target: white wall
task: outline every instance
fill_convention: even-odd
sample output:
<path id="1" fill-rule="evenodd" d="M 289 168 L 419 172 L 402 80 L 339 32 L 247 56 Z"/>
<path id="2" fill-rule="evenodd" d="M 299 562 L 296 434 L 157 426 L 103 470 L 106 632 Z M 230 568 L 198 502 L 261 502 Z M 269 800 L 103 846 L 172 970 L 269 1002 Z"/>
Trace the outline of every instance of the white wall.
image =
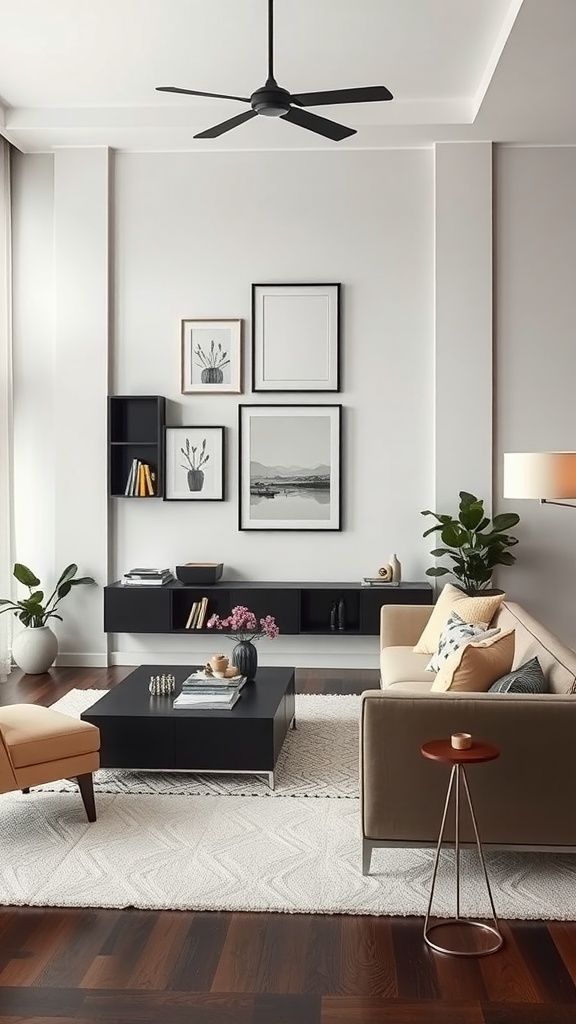
<path id="1" fill-rule="evenodd" d="M 496 162 L 495 261 L 496 420 L 495 489 L 498 496 L 502 494 L 502 452 L 508 451 L 576 450 L 575 388 L 576 376 L 576 148 L 500 148 Z M 499 508 L 518 512 L 522 521 L 514 532 L 521 541 L 515 551 L 518 562 L 506 575 L 506 587 L 511 597 L 519 601 L 570 645 L 576 647 L 576 511 L 525 500 L 498 499 Z"/>
<path id="2" fill-rule="evenodd" d="M 112 580 L 133 564 L 222 559 L 229 576 L 266 580 L 352 580 L 371 573 L 395 551 L 402 561 L 405 579 L 422 579 L 430 560 L 420 510 L 463 487 L 484 493 L 492 448 L 491 416 L 490 245 L 491 160 L 489 144 L 473 144 L 435 153 L 430 150 L 286 153 L 114 154 L 110 208 L 113 212 L 110 389 L 113 393 L 163 394 L 169 399 L 169 423 L 222 424 L 228 428 L 227 501 L 221 504 L 108 501 L 108 534 Z M 574 446 L 570 437 L 573 366 L 575 251 L 574 150 L 496 149 L 496 417 L 494 510 L 504 507 L 498 475 L 501 450 Z M 77 428 L 91 430 L 98 491 L 95 514 L 90 489 L 82 489 L 70 507 L 65 489 L 57 488 L 68 453 L 54 443 L 52 367 L 64 351 L 52 327 L 52 163 L 50 157 L 17 157 L 15 161 L 15 290 L 18 555 L 39 565 L 80 514 L 101 515 L 106 437 L 103 368 L 94 334 L 85 349 L 99 376 L 86 382 L 90 421 L 83 424 L 80 403 L 73 413 Z M 250 284 L 254 281 L 342 281 L 343 391 L 337 395 L 250 395 L 247 357 L 244 395 L 181 396 L 179 375 L 179 328 L 182 317 L 241 317 L 245 322 L 245 352 L 249 353 Z M 341 402 L 344 407 L 344 521 L 341 533 L 252 533 L 237 531 L 237 412 L 240 402 Z M 572 512 L 523 504 L 519 565 L 500 574 L 507 590 L 567 637 L 572 611 L 562 612 L 574 573 L 565 568 L 565 546 L 573 540 Z M 376 638 L 280 638 L 263 653 L 263 660 L 309 665 L 375 665 Z M 128 663 L 169 656 L 184 661 L 211 653 L 205 638 L 124 635 L 110 638 L 112 660 Z M 474 375 L 468 400 L 457 399 L 446 366 L 466 366 L 469 355 L 449 312 L 451 296 L 459 301 L 457 270 L 466 284 L 468 305 L 478 302 L 478 324 L 467 314 L 474 341 Z M 64 657 L 81 663 L 103 643 L 100 612 L 85 634 L 64 634 Z M 457 458 L 437 457 L 434 446 L 440 416 L 445 443 L 455 438 Z M 541 515 L 556 539 L 540 564 L 536 559 L 544 538 Z M 434 364 L 434 344 L 442 337 L 442 363 Z M 108 299 L 100 293 L 94 314 L 100 317 Z M 108 256 L 102 251 L 94 273 L 97 281 Z M 543 399 L 542 381 L 547 380 L 553 396 Z M 469 453 L 461 440 L 474 428 Z M 466 231 L 455 229 L 465 215 Z M 440 256 L 444 270 L 434 278 Z"/>

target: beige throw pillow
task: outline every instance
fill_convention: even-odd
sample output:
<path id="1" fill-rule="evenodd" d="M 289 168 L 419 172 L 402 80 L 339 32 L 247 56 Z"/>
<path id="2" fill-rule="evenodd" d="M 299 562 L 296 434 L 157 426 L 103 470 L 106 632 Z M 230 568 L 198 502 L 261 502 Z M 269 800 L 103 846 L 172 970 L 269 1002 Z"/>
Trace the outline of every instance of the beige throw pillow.
<path id="1" fill-rule="evenodd" d="M 514 629 L 487 639 L 470 642 L 456 651 L 447 659 L 436 676 L 431 691 L 459 691 L 486 692 L 502 676 L 511 671 L 514 655 Z"/>
<path id="2" fill-rule="evenodd" d="M 413 649 L 414 653 L 434 654 L 438 648 L 440 637 L 446 626 L 451 612 L 455 611 L 464 621 L 472 624 L 489 623 L 504 599 L 505 594 L 468 596 L 456 587 L 450 584 L 446 584 L 439 595 L 429 620 L 417 644 Z"/>

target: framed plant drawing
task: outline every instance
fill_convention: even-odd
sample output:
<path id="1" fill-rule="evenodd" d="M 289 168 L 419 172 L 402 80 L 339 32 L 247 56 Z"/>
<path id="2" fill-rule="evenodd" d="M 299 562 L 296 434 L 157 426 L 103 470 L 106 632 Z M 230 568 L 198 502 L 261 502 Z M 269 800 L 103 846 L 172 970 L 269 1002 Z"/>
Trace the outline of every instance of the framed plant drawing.
<path id="1" fill-rule="evenodd" d="M 341 405 L 239 405 L 239 530 L 292 530 L 337 531 L 341 529 Z"/>
<path id="2" fill-rule="evenodd" d="M 340 390 L 339 343 L 340 313 L 340 284 L 252 284 L 252 387 L 254 392 L 336 392 Z"/>
<path id="3" fill-rule="evenodd" d="M 224 500 L 224 427 L 181 426 L 165 428 L 165 483 L 164 500 L 204 501 L 208 500 L 219 501 Z"/>
<path id="4" fill-rule="evenodd" d="M 199 393 L 241 393 L 241 366 L 242 319 L 183 319 L 181 323 L 181 394 Z"/>

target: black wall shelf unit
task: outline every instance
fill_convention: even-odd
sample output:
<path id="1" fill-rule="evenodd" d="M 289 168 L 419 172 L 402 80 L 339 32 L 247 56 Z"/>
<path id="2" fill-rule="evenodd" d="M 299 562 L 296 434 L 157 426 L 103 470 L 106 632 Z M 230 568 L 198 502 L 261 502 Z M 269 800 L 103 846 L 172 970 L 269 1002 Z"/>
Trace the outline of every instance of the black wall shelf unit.
<path id="1" fill-rule="evenodd" d="M 113 497 L 130 497 L 125 494 L 126 484 L 134 458 L 147 464 L 154 475 L 155 497 L 162 497 L 164 485 L 164 447 L 165 401 L 164 396 L 133 395 L 135 396 L 108 396 L 109 475 L 109 495 Z"/>
<path id="2" fill-rule="evenodd" d="M 185 629 L 185 625 L 193 602 L 208 597 L 207 620 L 213 613 L 225 618 L 235 605 L 246 605 L 259 618 L 269 614 L 274 616 L 282 635 L 378 635 L 380 628 L 380 609 L 383 604 L 433 604 L 433 591 L 430 583 L 406 582 L 390 588 L 364 587 L 357 583 L 321 583 L 222 581 L 211 586 L 185 585 L 176 581 L 159 587 L 132 587 L 116 582 L 104 588 L 104 631 L 119 633 L 175 633 L 220 635 L 218 630 Z M 342 598 L 345 606 L 345 630 L 330 629 L 331 606 Z"/>

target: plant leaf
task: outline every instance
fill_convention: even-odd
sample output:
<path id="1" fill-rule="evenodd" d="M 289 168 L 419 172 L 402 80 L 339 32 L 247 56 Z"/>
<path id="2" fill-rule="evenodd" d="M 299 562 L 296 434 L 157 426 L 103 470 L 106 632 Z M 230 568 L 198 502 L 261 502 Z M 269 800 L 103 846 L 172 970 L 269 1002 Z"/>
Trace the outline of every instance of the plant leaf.
<path id="1" fill-rule="evenodd" d="M 15 563 L 13 570 L 13 574 L 17 581 L 26 586 L 33 587 L 40 585 L 40 581 L 28 567 L 20 563 Z"/>
<path id="2" fill-rule="evenodd" d="M 426 575 L 436 577 L 444 575 L 449 573 L 451 571 L 445 567 L 433 567 L 426 570 Z"/>
<path id="3" fill-rule="evenodd" d="M 516 526 L 519 522 L 520 517 L 515 513 L 502 513 L 495 516 L 492 522 L 493 530 L 500 532 L 506 531 L 512 527 Z"/>

